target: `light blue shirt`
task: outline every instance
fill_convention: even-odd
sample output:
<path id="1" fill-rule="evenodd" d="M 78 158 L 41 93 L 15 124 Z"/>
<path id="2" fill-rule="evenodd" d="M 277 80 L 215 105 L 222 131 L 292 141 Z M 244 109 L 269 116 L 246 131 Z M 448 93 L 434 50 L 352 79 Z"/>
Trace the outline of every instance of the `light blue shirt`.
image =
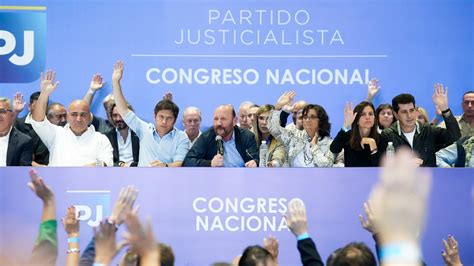
<path id="1" fill-rule="evenodd" d="M 140 140 L 140 144 L 139 161 L 138 166 L 150 166 L 151 162 L 158 160 L 164 163 L 171 163 L 179 161 L 183 161 L 189 149 L 189 140 L 185 132 L 181 131 L 176 128 L 174 128 L 168 133 L 161 138 L 157 132 L 154 125 L 146 122 L 137 117 L 135 113 L 130 110 L 123 118 L 126 124 L 136 133 Z"/>
<path id="2" fill-rule="evenodd" d="M 234 133 L 229 141 L 224 141 L 224 167 L 244 167 L 245 163 L 243 159 L 237 149 L 235 144 Z"/>

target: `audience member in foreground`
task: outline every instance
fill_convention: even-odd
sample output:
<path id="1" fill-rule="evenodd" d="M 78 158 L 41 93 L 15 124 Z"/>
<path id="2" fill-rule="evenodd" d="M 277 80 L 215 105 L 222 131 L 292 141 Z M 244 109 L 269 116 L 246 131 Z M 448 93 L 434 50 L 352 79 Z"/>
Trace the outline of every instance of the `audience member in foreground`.
<path id="1" fill-rule="evenodd" d="M 41 93 L 38 99 L 33 115 L 32 123 L 33 128 L 50 151 L 49 166 L 113 166 L 112 148 L 110 142 L 103 134 L 96 132 L 93 126 L 89 126 L 91 117 L 88 103 L 81 100 L 76 100 L 71 103 L 68 108 L 67 118 L 68 124 L 64 127 L 57 126 L 50 123 L 45 117 L 48 100 L 50 96 L 56 89 L 59 83 L 55 81 L 55 73 L 49 69 L 45 75 L 41 74 Z"/>
<path id="2" fill-rule="evenodd" d="M 442 255 L 445 265 L 450 266 L 461 266 L 463 265 L 460 258 L 459 251 L 459 247 L 457 242 L 455 238 L 451 235 L 449 235 L 447 240 L 443 239 L 442 241 L 444 246 L 444 250 L 442 250 Z"/>
<path id="3" fill-rule="evenodd" d="M 203 133 L 189 151 L 184 161 L 184 166 L 191 167 L 253 167 L 257 167 L 258 163 L 258 153 L 254 136 L 249 130 L 243 129 L 236 125 L 237 121 L 234 109 L 232 105 L 219 105 L 214 112 L 214 117 L 213 126 Z"/>
<path id="4" fill-rule="evenodd" d="M 378 128 L 376 123 L 374 106 L 370 102 L 364 101 L 356 106 L 353 111 L 351 104 L 346 104 L 344 111 L 344 125 L 331 144 L 330 149 L 333 154 L 338 154 L 344 149 L 344 165 L 347 167 L 360 167 L 379 166 L 380 155 L 385 151 L 387 144 L 380 136 L 377 130 Z"/>
<path id="5" fill-rule="evenodd" d="M 30 170 L 29 174 L 31 179 L 28 185 L 38 198 L 40 198 L 43 204 L 41 223 L 38 236 L 35 244 L 30 262 L 36 265 L 56 265 L 57 255 L 58 257 L 57 234 L 56 205 L 55 197 L 53 192 L 50 188 L 37 173 L 35 170 Z"/>
<path id="6" fill-rule="evenodd" d="M 123 95 L 121 85 L 121 80 L 123 75 L 124 65 L 122 61 L 117 61 L 114 66 L 113 76 L 112 74 L 114 96 L 117 110 L 131 130 L 135 132 L 140 139 L 139 166 L 170 167 L 180 167 L 189 149 L 189 140 L 186 134 L 174 127 L 179 113 L 179 107 L 173 102 L 166 99 L 159 101 L 154 108 L 155 124 L 147 123 L 139 118 L 136 114 L 127 107 L 127 103 Z"/>
<path id="7" fill-rule="evenodd" d="M 382 164 L 383 165 L 381 176 L 375 185 L 370 195 L 370 205 L 372 213 L 376 219 L 375 229 L 380 233 L 380 261 L 382 265 L 420 265 L 422 260 L 419 235 L 423 232 L 425 217 L 427 210 L 427 199 L 429 195 L 431 182 L 431 177 L 429 173 L 417 167 L 412 151 L 405 149 L 401 149 L 392 157 L 385 157 Z"/>
<path id="8" fill-rule="evenodd" d="M 33 142 L 31 137 L 21 132 L 13 126 L 14 120 L 9 99 L 0 97 L 0 166 L 31 166 L 33 149 Z"/>
<path id="9" fill-rule="evenodd" d="M 436 167 L 436 162 L 435 153 L 439 148 L 449 145 L 460 138 L 461 134 L 457 123 L 448 106 L 448 93 L 441 84 L 435 84 L 435 90 L 433 96 L 433 102 L 442 111 L 442 115 L 447 125 L 447 129 L 427 124 L 421 125 L 417 122 L 417 114 L 414 96 L 407 94 L 402 94 L 395 96 L 392 100 L 392 104 L 398 121 L 392 125 L 389 129 L 385 129 L 382 133 L 382 137 L 388 142 L 392 142 L 395 148 L 398 149 L 401 147 L 409 147 L 420 156 L 415 159 L 421 166 Z"/>
<path id="10" fill-rule="evenodd" d="M 304 130 L 288 130 L 280 125 L 280 115 L 281 111 L 284 106 L 291 106 L 291 103 L 296 93 L 293 91 L 282 93 L 275 106 L 275 110 L 271 112 L 268 123 L 268 128 L 272 136 L 281 142 L 285 147 L 288 157 L 288 163 L 290 167 L 332 167 L 335 160 L 334 154 L 330 152 L 329 148 L 332 141 L 330 134 L 331 125 L 327 114 L 322 106 L 311 104 L 307 105 L 303 110 L 303 126 Z"/>
<path id="11" fill-rule="evenodd" d="M 80 255 L 80 249 L 79 238 L 80 234 L 79 225 L 79 217 L 76 217 L 76 210 L 74 206 L 68 207 L 66 216 L 61 220 L 64 228 L 67 234 L 67 243 L 68 247 L 67 251 L 66 266 L 75 266 L 79 265 Z"/>

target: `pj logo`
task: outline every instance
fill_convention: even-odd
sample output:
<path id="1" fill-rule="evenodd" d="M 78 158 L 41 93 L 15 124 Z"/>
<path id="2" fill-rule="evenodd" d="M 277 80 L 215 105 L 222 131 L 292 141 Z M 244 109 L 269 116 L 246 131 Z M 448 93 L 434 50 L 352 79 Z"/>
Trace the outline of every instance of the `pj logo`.
<path id="1" fill-rule="evenodd" d="M 37 12 L 0 12 L 0 83 L 28 83 L 36 80 L 45 67 L 46 30 L 46 14 Z"/>
<path id="2" fill-rule="evenodd" d="M 99 225 L 101 220 L 107 217 L 110 213 L 110 191 L 94 191 L 72 190 L 67 190 L 68 197 L 74 205 L 76 209 L 76 213 L 80 215 L 78 220 L 85 221 L 90 227 L 95 227 Z"/>

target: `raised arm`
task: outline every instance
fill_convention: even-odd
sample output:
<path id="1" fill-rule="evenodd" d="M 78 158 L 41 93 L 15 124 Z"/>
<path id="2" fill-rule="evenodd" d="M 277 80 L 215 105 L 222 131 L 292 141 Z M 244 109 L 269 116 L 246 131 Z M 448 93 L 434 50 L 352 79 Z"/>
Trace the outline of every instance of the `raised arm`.
<path id="1" fill-rule="evenodd" d="M 127 103 L 123 95 L 121 85 L 121 79 L 123 74 L 124 64 L 123 62 L 119 60 L 114 65 L 113 76 L 112 74 L 113 89 L 114 99 L 115 97 L 116 108 L 120 115 L 123 117 L 130 111 L 127 106 Z"/>
<path id="2" fill-rule="evenodd" d="M 289 230 L 294 234 L 298 241 L 297 246 L 300 254 L 301 260 L 304 266 L 322 266 L 323 263 L 319 254 L 317 250 L 316 246 L 308 234 L 308 230 L 306 210 L 304 205 L 302 201 L 298 199 L 294 199 L 289 202 L 288 207 L 288 212 L 284 216 L 286 220 Z"/>
<path id="3" fill-rule="evenodd" d="M 439 128 L 435 128 L 437 129 L 436 144 L 444 144 L 448 145 L 457 140 L 461 137 L 460 129 L 458 124 L 448 105 L 448 87 L 444 88 L 442 84 L 438 83 L 434 85 L 434 93 L 432 98 L 434 103 L 441 111 L 442 116 L 445 121 L 446 126 L 446 130 Z"/>
<path id="4" fill-rule="evenodd" d="M 79 240 L 79 220 L 76 216 L 76 210 L 74 206 L 69 206 L 67 210 L 66 216 L 61 220 L 64 228 L 67 234 L 67 241 L 68 245 L 66 262 L 66 266 L 76 266 L 79 264 L 80 252 L 79 247 L 80 249 Z"/>
<path id="5" fill-rule="evenodd" d="M 160 265 L 160 254 L 158 246 L 153 234 L 153 232 L 150 219 L 147 221 L 146 228 L 142 226 L 136 214 L 130 213 L 126 214 L 125 223 L 129 231 L 124 235 L 124 237 L 127 243 L 130 244 L 140 257 L 140 265 L 155 266 Z"/>
<path id="6" fill-rule="evenodd" d="M 379 85 L 379 80 L 375 79 L 371 79 L 368 84 L 367 95 L 366 101 L 371 102 L 372 102 L 375 97 L 379 91 L 381 87 Z"/>
<path id="7" fill-rule="evenodd" d="M 94 74 L 90 83 L 89 89 L 88 90 L 85 95 L 84 94 L 83 100 L 91 106 L 93 98 L 96 92 L 103 87 L 104 84 L 102 75 L 100 74 Z"/>
<path id="8" fill-rule="evenodd" d="M 49 97 L 54 91 L 58 87 L 59 82 L 55 82 L 55 72 L 49 69 L 45 74 L 41 73 L 40 94 L 35 106 L 35 109 L 32 115 L 33 120 L 39 122 L 43 121 L 45 119 Z"/>
<path id="9" fill-rule="evenodd" d="M 26 103 L 23 100 L 23 94 L 20 92 L 16 92 L 13 99 L 13 112 L 14 118 L 15 120 L 18 116 L 23 110 Z"/>

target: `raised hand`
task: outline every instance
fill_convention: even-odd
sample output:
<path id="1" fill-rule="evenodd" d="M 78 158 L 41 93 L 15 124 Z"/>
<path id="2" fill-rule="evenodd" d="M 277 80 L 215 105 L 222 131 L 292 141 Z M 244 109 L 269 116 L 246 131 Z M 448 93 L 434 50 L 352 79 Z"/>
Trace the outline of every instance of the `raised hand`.
<path id="1" fill-rule="evenodd" d="M 270 253 L 271 253 L 275 260 L 277 260 L 279 253 L 279 244 L 278 239 L 271 235 L 269 235 L 269 237 L 263 239 L 264 248 Z"/>
<path id="2" fill-rule="evenodd" d="M 40 87 L 41 93 L 46 93 L 44 94 L 50 95 L 57 87 L 59 83 L 60 82 L 55 82 L 55 72 L 52 70 L 47 70 L 45 74 L 41 73 L 41 78 Z"/>
<path id="3" fill-rule="evenodd" d="M 125 223 L 127 227 L 128 231 L 124 233 L 124 238 L 127 243 L 135 250 L 140 257 L 144 258 L 148 262 L 143 265 L 159 265 L 153 263 L 158 263 L 159 259 L 159 254 L 156 240 L 155 240 L 150 220 L 148 219 L 146 229 L 142 226 L 137 215 L 130 212 L 125 215 Z M 154 264 L 147 264 L 152 263 Z M 145 263 L 145 261 L 142 262 Z"/>
<path id="4" fill-rule="evenodd" d="M 364 229 L 373 234 L 375 234 L 379 233 L 379 232 L 376 227 L 376 218 L 372 211 L 370 203 L 370 201 L 364 203 L 364 209 L 366 220 L 363 215 L 359 215 L 359 219 L 361 224 Z"/>
<path id="5" fill-rule="evenodd" d="M 280 96 L 276 104 L 275 105 L 275 109 L 277 110 L 281 110 L 283 107 L 284 106 L 288 104 L 291 104 L 296 93 L 295 91 L 286 91 Z"/>
<path id="6" fill-rule="evenodd" d="M 308 232 L 307 219 L 306 210 L 304 205 L 302 201 L 298 199 L 294 199 L 289 202 L 288 207 L 288 212 L 283 216 L 286 220 L 288 227 L 292 233 L 296 236 L 303 234 Z"/>
<path id="7" fill-rule="evenodd" d="M 370 101 L 371 101 L 379 91 L 381 87 L 379 85 L 379 81 L 375 78 L 373 79 L 371 79 L 368 84 L 368 88 L 367 93 L 368 91 L 367 100 Z"/>
<path id="8" fill-rule="evenodd" d="M 434 93 L 432 97 L 434 104 L 442 111 L 444 111 L 448 109 L 448 90 L 447 86 L 444 90 L 443 84 L 437 83 L 434 86 Z"/>
<path id="9" fill-rule="evenodd" d="M 102 88 L 104 84 L 102 75 L 100 74 L 94 74 L 90 83 L 90 90 L 95 91 L 96 91 Z"/>
<path id="10" fill-rule="evenodd" d="M 121 80 L 123 73 L 124 68 L 124 64 L 123 62 L 119 60 L 114 64 L 114 68 L 112 78 L 113 82 L 119 82 Z"/>
<path id="11" fill-rule="evenodd" d="M 95 246 L 96 255 L 94 263 L 104 264 L 105 265 L 109 265 L 109 264 L 115 256 L 125 244 L 124 243 L 117 245 L 116 242 L 116 228 L 114 224 L 104 221 L 99 225 L 98 229 L 94 228 Z"/>
<path id="12" fill-rule="evenodd" d="M 122 188 L 120 192 L 119 196 L 114 206 L 111 214 L 109 218 L 109 221 L 114 223 L 118 225 L 122 224 L 125 218 L 125 213 L 132 211 L 133 206 L 137 198 L 138 194 L 138 190 L 133 186 L 130 185 Z"/>
<path id="13" fill-rule="evenodd" d="M 163 100 L 166 100 L 173 101 L 173 96 L 172 92 L 169 91 L 165 93 L 163 97 Z"/>
<path id="14" fill-rule="evenodd" d="M 347 102 L 344 108 L 344 127 L 346 128 L 350 128 L 357 114 L 358 113 L 354 113 L 353 110 L 352 103 L 348 102 Z"/>
<path id="15" fill-rule="evenodd" d="M 20 113 L 24 109 L 26 102 L 23 101 L 23 94 L 20 92 L 16 92 L 13 99 L 13 112 Z"/>
<path id="16" fill-rule="evenodd" d="M 454 237 L 450 235 L 449 234 L 447 242 L 444 238 L 442 241 L 443 241 L 444 249 L 442 252 L 442 256 L 444 261 L 447 266 L 462 266 L 462 262 L 461 262 L 459 253 L 458 244 Z"/>
<path id="17" fill-rule="evenodd" d="M 54 201 L 54 194 L 53 192 L 48 185 L 45 184 L 42 178 L 38 176 L 38 174 L 35 170 L 31 170 L 29 171 L 30 177 L 30 182 L 28 182 L 28 186 L 42 201 L 46 203 L 47 202 Z"/>
<path id="18" fill-rule="evenodd" d="M 393 241 L 402 241 L 417 244 L 418 240 L 417 235 L 422 231 L 426 212 L 427 199 L 429 194 L 431 182 L 431 177 L 428 172 L 421 170 L 415 162 L 415 158 L 411 150 L 407 149 L 400 149 L 394 157 L 385 157 L 382 164 L 382 170 L 381 177 L 373 189 L 370 196 L 371 208 L 373 214 L 377 219 L 377 229 L 383 232 L 384 243 L 389 243 Z"/>
<path id="19" fill-rule="evenodd" d="M 80 233 L 79 232 L 79 217 L 76 217 L 76 210 L 74 206 L 71 206 L 67 208 L 67 212 L 65 217 L 61 219 L 61 221 L 65 230 L 68 235 L 72 235 Z"/>

